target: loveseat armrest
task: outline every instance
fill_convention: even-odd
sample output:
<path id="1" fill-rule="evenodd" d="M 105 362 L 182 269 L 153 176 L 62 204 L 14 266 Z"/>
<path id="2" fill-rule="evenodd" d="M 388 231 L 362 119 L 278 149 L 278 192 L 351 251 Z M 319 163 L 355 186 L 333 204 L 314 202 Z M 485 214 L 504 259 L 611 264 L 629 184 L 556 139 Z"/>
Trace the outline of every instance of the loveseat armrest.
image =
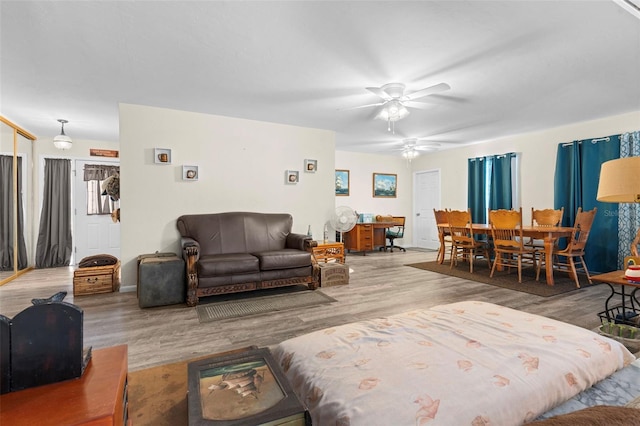
<path id="1" fill-rule="evenodd" d="M 184 259 L 186 263 L 187 285 L 187 306 L 195 306 L 198 302 L 197 292 L 198 282 L 197 270 L 196 266 L 200 253 L 200 244 L 195 240 L 188 237 L 181 237 L 181 246 Z"/>
<path id="2" fill-rule="evenodd" d="M 307 235 L 303 234 L 290 233 L 287 237 L 286 242 L 286 248 L 293 248 L 306 251 L 310 250 L 310 248 L 317 246 L 317 242 Z"/>

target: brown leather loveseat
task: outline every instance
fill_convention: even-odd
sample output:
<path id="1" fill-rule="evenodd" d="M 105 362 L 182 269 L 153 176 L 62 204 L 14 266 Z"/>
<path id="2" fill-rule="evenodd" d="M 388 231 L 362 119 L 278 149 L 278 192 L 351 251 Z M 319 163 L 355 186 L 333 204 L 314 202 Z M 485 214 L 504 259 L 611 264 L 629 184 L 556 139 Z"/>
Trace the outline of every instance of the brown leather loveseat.
<path id="1" fill-rule="evenodd" d="M 186 215 L 180 216 L 177 221 L 177 227 L 181 235 L 181 245 L 187 266 L 187 305 L 196 306 L 200 297 L 301 284 L 307 284 L 310 290 L 318 288 L 319 269 L 312 261 L 310 250 L 316 243 L 307 235 L 291 233 L 293 219 L 290 214 L 242 212 L 227 212 L 225 213 Z"/>

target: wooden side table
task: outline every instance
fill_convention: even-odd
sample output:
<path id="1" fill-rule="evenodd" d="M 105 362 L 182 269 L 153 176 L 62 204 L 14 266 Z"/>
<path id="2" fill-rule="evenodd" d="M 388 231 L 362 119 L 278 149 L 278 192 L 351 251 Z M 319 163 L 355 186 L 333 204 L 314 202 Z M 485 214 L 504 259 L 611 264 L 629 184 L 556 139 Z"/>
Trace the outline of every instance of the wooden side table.
<path id="1" fill-rule="evenodd" d="M 320 243 L 315 247 L 312 248 L 312 254 L 317 263 L 327 263 L 330 259 L 334 259 L 340 263 L 345 263 L 344 244 L 341 242 L 337 242 L 333 243 Z"/>
<path id="2" fill-rule="evenodd" d="M 611 295 L 605 300 L 605 311 L 600 314 L 601 318 L 605 317 L 609 321 L 615 320 L 615 315 L 612 315 L 612 311 L 616 307 L 610 308 L 609 305 L 610 300 L 616 295 L 621 295 L 621 305 L 623 318 L 622 322 L 627 323 L 625 316 L 627 311 L 627 302 L 629 302 L 629 307 L 631 311 L 640 314 L 640 301 L 636 298 L 636 293 L 640 287 L 640 282 L 632 282 L 626 279 L 622 270 L 618 270 L 602 274 L 591 276 L 592 281 L 604 283 L 608 285 L 611 290 Z M 630 286 L 630 292 L 628 295 L 625 289 Z"/>
<path id="3" fill-rule="evenodd" d="M 109 348 L 93 350 L 91 359 L 83 375 L 79 378 L 4 394 L 0 398 L 0 424 L 16 426 L 47 425 L 90 425 L 95 426 L 128 424 L 127 374 L 128 366 L 126 344 Z"/>

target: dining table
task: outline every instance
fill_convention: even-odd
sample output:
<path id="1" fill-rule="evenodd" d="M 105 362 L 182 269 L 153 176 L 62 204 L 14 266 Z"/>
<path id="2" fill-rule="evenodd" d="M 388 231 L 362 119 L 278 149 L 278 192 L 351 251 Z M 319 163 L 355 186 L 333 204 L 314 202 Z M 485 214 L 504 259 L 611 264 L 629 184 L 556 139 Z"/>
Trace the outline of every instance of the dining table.
<path id="1" fill-rule="evenodd" d="M 523 236 L 544 241 L 545 271 L 546 281 L 547 285 L 554 286 L 553 265 L 553 250 L 557 239 L 564 237 L 570 237 L 573 231 L 573 227 L 567 227 L 557 226 L 553 227 L 545 226 L 522 226 Z M 472 223 L 471 228 L 474 234 L 480 234 L 491 235 L 491 225 L 482 223 Z M 441 229 L 445 232 L 439 232 L 440 246 L 444 251 L 444 235 L 449 234 L 448 223 L 441 223 L 436 226 L 443 228 Z M 443 263 L 445 256 L 439 256 L 439 263 Z"/>

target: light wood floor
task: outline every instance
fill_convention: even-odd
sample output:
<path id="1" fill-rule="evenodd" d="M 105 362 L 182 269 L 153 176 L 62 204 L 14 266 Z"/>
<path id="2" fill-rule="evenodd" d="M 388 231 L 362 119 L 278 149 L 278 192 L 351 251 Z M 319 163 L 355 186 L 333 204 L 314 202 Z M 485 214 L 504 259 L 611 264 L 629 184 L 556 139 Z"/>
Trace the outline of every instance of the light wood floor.
<path id="1" fill-rule="evenodd" d="M 435 305 L 464 300 L 477 300 L 495 303 L 528 312 L 542 315 L 591 329 L 599 325 L 598 313 L 604 309 L 604 301 L 611 292 L 606 285 L 598 285 L 561 295 L 546 298 L 478 283 L 404 266 L 408 264 L 435 259 L 435 252 L 409 250 L 405 252 L 373 252 L 366 255 L 353 253 L 347 255 L 347 262 L 352 270 L 349 285 L 323 288 L 323 292 L 336 299 L 337 303 L 311 308 L 304 308 L 264 315 L 199 324 L 195 308 L 179 305 L 142 309 L 138 307 L 135 293 L 115 293 L 74 297 L 72 288 L 73 268 L 61 268 L 34 270 L 5 285 L 0 287 L 0 313 L 10 318 L 30 305 L 30 299 L 47 297 L 58 291 L 68 291 L 65 301 L 80 306 L 84 312 L 84 346 L 96 349 L 121 344 L 128 344 L 130 371 L 251 345 L 270 346 L 288 338 L 319 329 L 354 321 L 398 313 L 415 308 L 427 308 Z"/>

